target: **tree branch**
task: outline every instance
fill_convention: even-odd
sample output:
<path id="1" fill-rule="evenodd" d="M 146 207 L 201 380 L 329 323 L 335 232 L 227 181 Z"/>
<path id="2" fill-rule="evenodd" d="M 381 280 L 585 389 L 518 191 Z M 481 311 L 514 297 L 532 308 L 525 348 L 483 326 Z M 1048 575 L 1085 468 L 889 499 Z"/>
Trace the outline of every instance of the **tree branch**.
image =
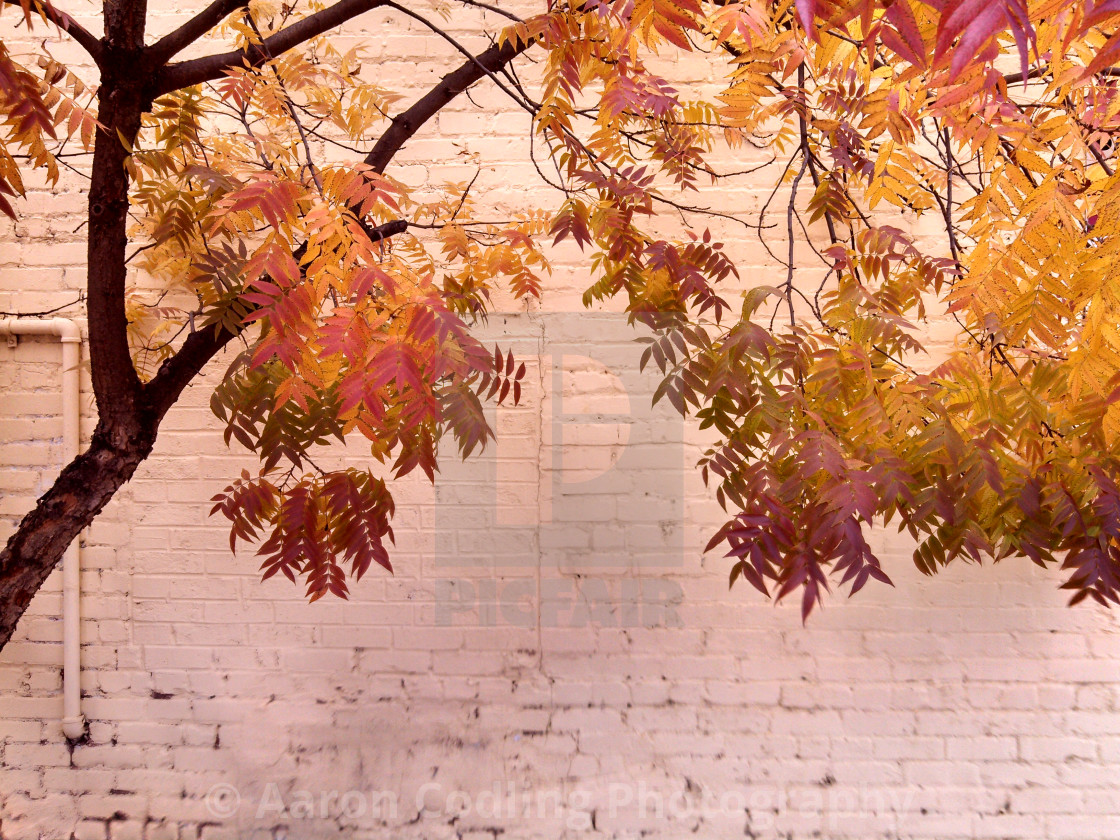
<path id="1" fill-rule="evenodd" d="M 147 57 L 151 67 L 162 67 L 169 59 L 207 33 L 234 11 L 247 5 L 247 0 L 215 0 L 212 3 L 184 24 L 146 49 Z"/>
<path id="2" fill-rule="evenodd" d="M 417 21 L 452 45 L 457 51 L 466 57 L 468 61 L 476 62 L 477 58 L 449 34 L 422 16 L 390 0 L 383 0 L 385 5 Z M 520 96 L 508 87 L 489 68 L 481 67 L 486 76 L 490 77 L 491 81 L 512 99 L 519 106 L 535 117 L 538 110 L 522 90 Z"/>
<path id="3" fill-rule="evenodd" d="M 1043 77 L 1051 72 L 1050 64 L 1048 63 L 1030 69 L 1025 76 L 1022 72 L 1018 72 L 1009 74 L 1004 74 L 1004 80 L 1009 86 L 1018 83 Z M 1093 75 L 1097 76 L 1116 77 L 1120 76 L 1120 67 L 1107 67 L 1097 71 Z"/>
<path id="4" fill-rule="evenodd" d="M 515 14 L 505 10 L 496 5 L 491 4 L 480 0 L 458 0 L 465 5 L 471 6 L 487 10 L 492 11 L 509 19 L 516 22 L 525 22 L 522 18 Z"/>
<path id="5" fill-rule="evenodd" d="M 89 53 L 96 63 L 100 64 L 103 48 L 100 40 L 78 23 L 73 17 L 40 0 L 32 0 L 31 9 L 36 12 L 68 34 Z M 20 0 L 0 0 L 1 4 L 21 6 Z"/>
<path id="6" fill-rule="evenodd" d="M 437 113 L 447 104 L 477 81 L 496 72 L 528 49 L 534 42 L 523 43 L 508 41 L 501 45 L 496 44 L 465 62 L 458 68 L 444 76 L 430 91 L 394 119 L 363 161 L 381 174 L 395 154 Z"/>
<path id="7" fill-rule="evenodd" d="M 247 65 L 253 67 L 260 66 L 272 56 L 276 56 L 383 4 L 383 0 L 340 0 L 336 4 L 313 14 L 271 35 L 260 44 L 248 48 L 167 65 L 160 70 L 152 87 L 154 97 L 176 90 L 220 78 L 226 70 Z"/>

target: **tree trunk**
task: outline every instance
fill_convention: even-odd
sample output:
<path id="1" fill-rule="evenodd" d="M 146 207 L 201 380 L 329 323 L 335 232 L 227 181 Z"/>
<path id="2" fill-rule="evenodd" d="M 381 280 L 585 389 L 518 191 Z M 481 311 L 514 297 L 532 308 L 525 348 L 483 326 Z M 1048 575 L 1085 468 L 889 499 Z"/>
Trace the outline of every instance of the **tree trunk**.
<path id="1" fill-rule="evenodd" d="M 111 446 L 103 435 L 96 433 L 89 449 L 66 467 L 49 491 L 40 498 L 34 510 L 26 515 L 0 555 L 0 650 L 9 641 L 19 621 L 35 594 L 81 530 L 89 525 L 119 488 L 130 479 L 139 464 L 150 454 L 155 438 L 153 431 L 132 439 L 125 448 Z"/>
<path id="2" fill-rule="evenodd" d="M 87 269 L 89 356 L 99 420 L 89 449 L 64 468 L 57 481 L 23 520 L 0 555 L 0 649 L 7 643 L 32 599 L 74 538 L 90 523 L 151 452 L 162 413 L 152 410 L 132 362 L 128 344 L 125 304 L 127 224 L 129 183 L 125 163 L 140 127 L 142 114 L 150 107 L 142 58 L 145 0 L 105 0 L 106 33 L 100 60 L 99 116 L 105 127 L 97 130 L 89 195 Z"/>

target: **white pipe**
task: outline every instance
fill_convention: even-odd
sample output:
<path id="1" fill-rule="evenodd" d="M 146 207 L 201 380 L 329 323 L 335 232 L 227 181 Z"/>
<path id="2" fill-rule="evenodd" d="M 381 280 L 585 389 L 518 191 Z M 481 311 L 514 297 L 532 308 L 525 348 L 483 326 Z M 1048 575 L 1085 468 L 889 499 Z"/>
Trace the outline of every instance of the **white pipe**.
<path id="1" fill-rule="evenodd" d="M 80 445 L 80 378 L 79 373 L 81 338 L 80 327 L 73 321 L 65 318 L 39 319 L 9 319 L 0 320 L 0 335 L 16 336 L 21 335 L 54 336 L 60 338 L 62 349 L 62 380 L 63 464 L 69 464 L 78 456 Z M 62 731 L 69 740 L 81 739 L 85 730 L 85 722 L 81 712 L 80 685 L 81 660 L 80 635 L 80 555 L 79 537 L 75 538 L 65 552 L 63 562 L 63 682 L 64 716 L 62 720 Z"/>

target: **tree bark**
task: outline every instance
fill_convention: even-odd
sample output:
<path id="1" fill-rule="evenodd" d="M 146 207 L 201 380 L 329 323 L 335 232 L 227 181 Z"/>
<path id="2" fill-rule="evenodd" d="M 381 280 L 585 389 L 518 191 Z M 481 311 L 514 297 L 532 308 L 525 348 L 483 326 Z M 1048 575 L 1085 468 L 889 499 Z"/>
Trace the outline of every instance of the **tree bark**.
<path id="1" fill-rule="evenodd" d="M 142 114 L 151 106 L 145 100 L 143 74 L 135 70 L 143 65 L 141 50 L 120 42 L 132 34 L 107 42 L 103 55 L 102 82 L 99 92 L 99 118 L 105 127 L 97 130 L 88 203 L 87 277 L 89 350 L 92 381 L 100 423 L 111 437 L 135 424 L 142 385 L 133 365 L 127 337 L 126 290 L 127 270 L 126 259 L 129 181 L 125 165 L 140 128 Z M 107 28 L 112 18 L 107 14 Z"/>
<path id="2" fill-rule="evenodd" d="M 68 465 L 50 489 L 25 518 L 0 554 L 0 650 L 10 640 L 22 615 L 71 542 L 100 512 L 121 486 L 129 480 L 140 463 L 150 454 L 155 438 L 154 431 L 145 438 L 137 438 L 124 448 L 113 446 L 102 436 L 95 436 L 89 449 Z"/>

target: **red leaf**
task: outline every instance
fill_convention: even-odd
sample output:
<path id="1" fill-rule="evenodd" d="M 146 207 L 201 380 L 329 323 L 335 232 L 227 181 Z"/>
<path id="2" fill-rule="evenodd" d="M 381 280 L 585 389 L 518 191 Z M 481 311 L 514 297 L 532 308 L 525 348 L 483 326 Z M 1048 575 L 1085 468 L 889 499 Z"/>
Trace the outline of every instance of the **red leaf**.
<path id="1" fill-rule="evenodd" d="M 800 21 L 806 33 L 812 37 L 816 38 L 816 33 L 814 25 L 817 4 L 816 0 L 796 0 L 796 7 Z"/>
<path id="2" fill-rule="evenodd" d="M 1009 28 L 1013 31 L 1019 49 L 1024 75 L 1027 71 L 1027 49 L 1034 41 L 1034 30 L 1030 22 L 1024 0 L 947 0 L 939 23 L 935 53 L 935 61 L 952 52 L 950 76 L 956 78 L 969 63 L 975 60 L 982 47 L 999 34 Z"/>
<path id="3" fill-rule="evenodd" d="M 911 62 L 915 67 L 927 67 L 926 48 L 912 11 L 907 0 L 897 0 L 887 7 L 885 16 L 894 28 L 883 28 L 881 36 L 882 41 L 900 56 Z"/>
<path id="4" fill-rule="evenodd" d="M 1112 66 L 1120 53 L 1120 30 L 1110 36 L 1106 42 L 1100 49 L 1086 69 L 1085 75 L 1092 75 Z"/>

